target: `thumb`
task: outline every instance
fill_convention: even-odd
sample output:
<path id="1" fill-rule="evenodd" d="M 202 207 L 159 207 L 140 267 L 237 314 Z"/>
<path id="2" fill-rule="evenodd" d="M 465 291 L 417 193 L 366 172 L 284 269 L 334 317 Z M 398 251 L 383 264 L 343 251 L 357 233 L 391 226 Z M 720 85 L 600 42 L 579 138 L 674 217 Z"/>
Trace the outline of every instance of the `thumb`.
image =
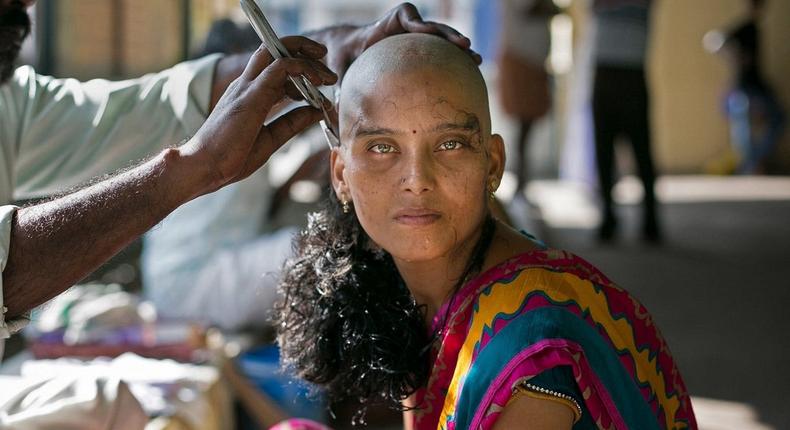
<path id="1" fill-rule="evenodd" d="M 294 109 L 287 113 L 279 117 L 266 126 L 268 130 L 271 141 L 271 145 L 275 150 L 284 144 L 294 136 L 318 121 L 323 118 L 322 112 L 318 109 L 308 106 L 303 106 Z"/>
<path id="2" fill-rule="evenodd" d="M 263 127 L 250 154 L 241 172 L 233 181 L 237 181 L 249 176 L 267 162 L 271 155 L 295 135 L 323 117 L 321 111 L 309 106 L 304 106 L 295 109 L 281 116 L 267 126 Z"/>

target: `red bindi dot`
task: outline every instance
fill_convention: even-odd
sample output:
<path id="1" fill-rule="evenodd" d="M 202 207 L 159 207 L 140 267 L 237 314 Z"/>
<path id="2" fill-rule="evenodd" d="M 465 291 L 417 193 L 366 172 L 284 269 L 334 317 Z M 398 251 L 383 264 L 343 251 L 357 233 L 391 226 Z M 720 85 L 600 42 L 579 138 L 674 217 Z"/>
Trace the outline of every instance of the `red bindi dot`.
<path id="1" fill-rule="evenodd" d="M 415 134 L 418 132 L 416 130 L 412 130 L 412 133 Z"/>

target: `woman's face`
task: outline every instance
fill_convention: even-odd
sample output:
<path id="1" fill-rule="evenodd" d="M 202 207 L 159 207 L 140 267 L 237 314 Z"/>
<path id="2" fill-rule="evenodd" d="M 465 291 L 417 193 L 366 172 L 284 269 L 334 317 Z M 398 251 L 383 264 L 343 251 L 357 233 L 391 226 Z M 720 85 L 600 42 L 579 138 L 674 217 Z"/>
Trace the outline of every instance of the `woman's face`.
<path id="1" fill-rule="evenodd" d="M 500 137 L 489 135 L 487 104 L 464 93 L 462 85 L 436 71 L 422 70 L 404 74 L 383 76 L 370 83 L 369 88 L 343 100 L 351 105 L 341 107 L 340 123 L 342 146 L 332 153 L 332 179 L 337 196 L 341 201 L 350 201 L 362 226 L 371 238 L 397 260 L 410 261 L 426 261 L 449 255 L 469 244 L 479 229 L 487 211 L 487 198 L 490 190 L 499 184 L 504 163 L 503 145 Z"/>

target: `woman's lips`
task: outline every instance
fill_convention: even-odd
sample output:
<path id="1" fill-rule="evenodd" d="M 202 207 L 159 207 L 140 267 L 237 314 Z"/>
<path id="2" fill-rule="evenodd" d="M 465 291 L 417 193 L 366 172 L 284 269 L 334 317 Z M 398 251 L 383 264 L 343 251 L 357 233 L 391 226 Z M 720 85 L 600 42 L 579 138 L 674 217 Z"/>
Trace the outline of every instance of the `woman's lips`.
<path id="1" fill-rule="evenodd" d="M 437 221 L 442 216 L 438 212 L 427 209 L 414 208 L 412 209 L 405 209 L 397 212 L 394 218 L 398 223 L 406 225 L 417 226 L 422 226 L 429 225 Z"/>

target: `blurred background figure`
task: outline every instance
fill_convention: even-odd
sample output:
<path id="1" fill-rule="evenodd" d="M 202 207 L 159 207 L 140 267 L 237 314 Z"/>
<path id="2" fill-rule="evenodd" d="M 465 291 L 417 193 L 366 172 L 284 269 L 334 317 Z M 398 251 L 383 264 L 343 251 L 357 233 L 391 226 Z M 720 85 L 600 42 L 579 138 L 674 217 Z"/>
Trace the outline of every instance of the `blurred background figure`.
<path id="1" fill-rule="evenodd" d="M 232 331 L 265 326 L 275 295 L 276 274 L 291 249 L 291 238 L 299 222 L 280 228 L 272 222 L 278 183 L 272 181 L 272 169 L 271 164 L 215 195 L 202 196 L 175 211 L 144 237 L 140 267 L 145 295 L 155 304 L 161 318 L 197 321 Z M 228 55 L 254 50 L 261 44 L 258 37 L 242 15 L 238 21 L 229 15 L 213 21 L 202 45 L 195 49 L 195 57 L 218 53 Z M 310 151 L 312 139 L 296 138 L 282 153 L 296 155 L 287 162 L 298 165 Z"/>
<path id="2" fill-rule="evenodd" d="M 213 22 L 206 37 L 203 47 L 197 53 L 196 58 L 215 53 L 229 54 L 246 52 L 257 47 L 261 43 L 251 26 L 245 23 L 239 23 L 228 17 L 224 17 Z"/>
<path id="3" fill-rule="evenodd" d="M 736 172 L 740 174 L 758 174 L 766 172 L 766 163 L 773 154 L 784 127 L 785 115 L 772 87 L 766 80 L 762 71 L 759 21 L 764 9 L 764 0 L 745 0 L 749 6 L 746 18 L 728 29 L 711 31 L 705 35 L 704 43 L 707 50 L 723 54 L 731 71 L 731 84 L 726 96 L 725 109 L 730 126 L 730 139 L 738 158 Z"/>
<path id="4" fill-rule="evenodd" d="M 651 0 L 593 0 L 593 11 L 597 24 L 594 57 L 595 74 L 592 101 L 597 168 L 602 206 L 602 219 L 598 232 L 599 239 L 606 241 L 613 239 L 618 225 L 611 191 L 616 177 L 614 144 L 617 138 L 626 137 L 631 145 L 644 191 L 642 222 L 642 238 L 655 243 L 661 239 L 656 205 L 655 186 L 656 173 L 651 152 L 651 135 L 649 113 L 649 95 L 645 74 L 645 63 L 649 37 Z"/>
<path id="5" fill-rule="evenodd" d="M 552 0 L 501 0 L 500 15 L 501 32 L 497 57 L 499 98 L 503 111 L 518 122 L 518 130 L 513 147 L 517 150 L 511 157 L 515 160 L 513 164 L 516 177 L 516 197 L 522 197 L 528 178 L 527 147 L 531 128 L 534 121 L 546 115 L 552 106 L 549 74 L 546 69 L 546 64 L 551 48 L 550 22 L 552 17 L 558 13 L 558 9 Z"/>

